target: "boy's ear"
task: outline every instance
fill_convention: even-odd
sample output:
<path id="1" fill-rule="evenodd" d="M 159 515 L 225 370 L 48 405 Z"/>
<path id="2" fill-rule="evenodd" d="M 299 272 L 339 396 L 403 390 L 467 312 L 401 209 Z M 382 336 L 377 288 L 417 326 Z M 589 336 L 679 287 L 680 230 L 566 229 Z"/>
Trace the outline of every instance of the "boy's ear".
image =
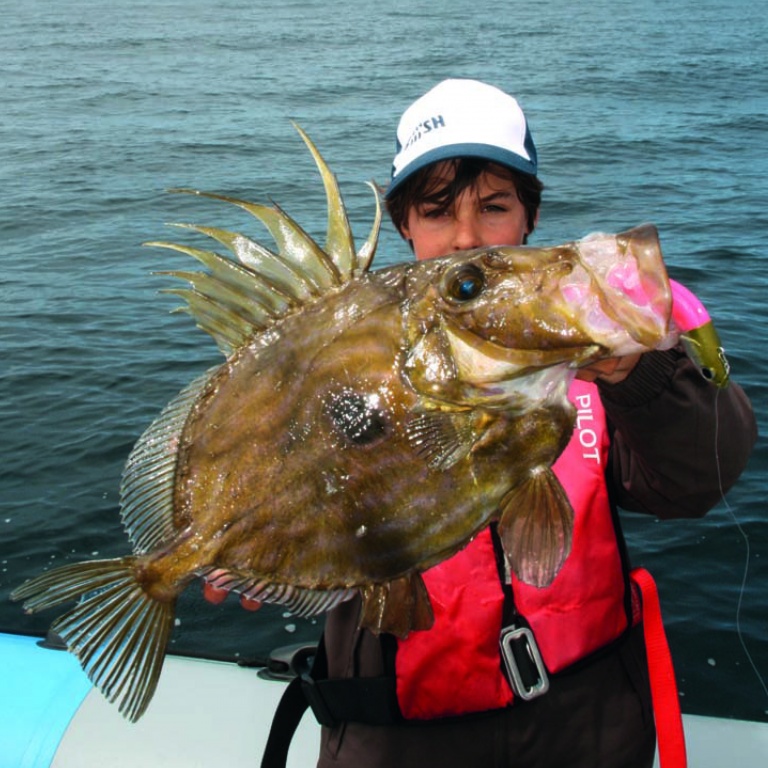
<path id="1" fill-rule="evenodd" d="M 540 209 L 537 209 L 536 212 L 533 225 L 527 232 L 527 234 L 531 234 L 537 225 L 538 225 Z"/>
<path id="2" fill-rule="evenodd" d="M 411 237 L 410 238 L 410 233 L 409 229 L 407 225 L 403 225 L 399 230 L 401 237 L 405 240 L 412 252 L 413 252 L 413 241 Z"/>
<path id="3" fill-rule="evenodd" d="M 539 216 L 539 210 L 537 210 L 535 216 L 532 228 L 527 226 L 525 234 L 522 241 L 522 245 L 528 245 L 528 238 L 538 224 Z"/>

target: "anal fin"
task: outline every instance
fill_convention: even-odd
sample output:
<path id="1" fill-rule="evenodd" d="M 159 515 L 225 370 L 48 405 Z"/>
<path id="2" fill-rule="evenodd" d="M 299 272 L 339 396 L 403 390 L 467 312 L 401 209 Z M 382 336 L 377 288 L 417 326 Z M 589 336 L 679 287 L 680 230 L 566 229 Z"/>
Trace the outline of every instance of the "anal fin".
<path id="1" fill-rule="evenodd" d="M 514 489 L 505 498 L 498 528 L 498 532 L 511 569 L 521 581 L 541 588 L 549 585 L 554 579 L 570 553 L 573 530 L 573 510 L 564 490 L 550 467 L 535 468 L 529 478 Z"/>
<path id="2" fill-rule="evenodd" d="M 294 614 L 301 617 L 310 617 L 330 610 L 340 603 L 353 597 L 356 593 L 355 588 L 314 589 L 279 583 L 245 572 L 213 567 L 200 574 L 207 584 L 218 590 L 237 593 L 242 597 L 252 601 L 282 605 Z"/>
<path id="3" fill-rule="evenodd" d="M 434 622 L 434 616 L 424 581 L 419 573 L 413 573 L 390 582 L 370 585 L 361 588 L 362 604 L 359 626 L 369 630 L 377 635 L 383 632 L 392 634 L 402 639 L 412 631 L 430 629 Z"/>

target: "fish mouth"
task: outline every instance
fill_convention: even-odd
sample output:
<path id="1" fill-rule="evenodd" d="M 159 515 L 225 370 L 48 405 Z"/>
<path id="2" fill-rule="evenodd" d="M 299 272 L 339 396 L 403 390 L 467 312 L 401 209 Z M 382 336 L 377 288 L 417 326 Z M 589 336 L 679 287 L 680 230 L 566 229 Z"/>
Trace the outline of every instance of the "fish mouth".
<path id="1" fill-rule="evenodd" d="M 550 367 L 565 365 L 570 368 L 577 368 L 605 356 L 605 351 L 601 346 L 596 344 L 548 349 L 519 349 L 502 346 L 457 326 L 448 319 L 443 319 L 443 328 L 450 345 L 458 376 L 463 381 L 474 384 L 489 384 L 508 380 L 528 375 Z"/>

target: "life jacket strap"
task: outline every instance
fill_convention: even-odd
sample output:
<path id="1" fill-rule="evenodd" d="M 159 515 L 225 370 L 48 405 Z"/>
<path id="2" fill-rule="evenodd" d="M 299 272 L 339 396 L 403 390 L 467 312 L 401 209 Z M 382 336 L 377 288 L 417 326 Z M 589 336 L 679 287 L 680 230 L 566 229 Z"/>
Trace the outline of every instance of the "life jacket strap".
<path id="1" fill-rule="evenodd" d="M 657 742 L 660 768 L 687 768 L 687 759 L 685 741 L 677 686 L 669 648 L 662 620 L 659 597 L 655 582 L 648 571 L 640 567 L 631 571 L 630 576 L 633 583 L 639 588 L 642 600 L 642 619 L 652 699 L 657 735 Z"/>
<path id="2" fill-rule="evenodd" d="M 309 708 L 309 703 L 302 689 L 302 682 L 301 677 L 295 677 L 288 684 L 277 706 L 261 763 L 261 768 L 285 768 L 287 760 L 290 744 L 305 712 Z"/>
<path id="3" fill-rule="evenodd" d="M 322 638 L 310 667 L 305 653 L 298 662 L 289 664 L 296 675 L 289 683 L 280 700 L 276 709 L 260 768 L 285 768 L 291 741 L 307 709 L 311 708 L 319 724 L 331 728 L 344 721 L 355 721 L 378 725 L 392 725 L 404 721 L 397 705 L 396 681 L 394 677 L 328 679 L 324 641 Z"/>

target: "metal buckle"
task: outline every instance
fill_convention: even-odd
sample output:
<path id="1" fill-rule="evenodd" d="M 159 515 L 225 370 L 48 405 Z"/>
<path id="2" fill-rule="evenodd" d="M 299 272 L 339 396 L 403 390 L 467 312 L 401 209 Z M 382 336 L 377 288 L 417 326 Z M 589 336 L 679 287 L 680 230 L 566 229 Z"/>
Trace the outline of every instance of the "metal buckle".
<path id="1" fill-rule="evenodd" d="M 532 631 L 526 627 L 517 627 L 513 625 L 502 629 L 500 636 L 500 646 L 510 684 L 516 696 L 524 700 L 531 700 L 547 692 L 549 688 L 549 680 L 545 666 Z"/>

